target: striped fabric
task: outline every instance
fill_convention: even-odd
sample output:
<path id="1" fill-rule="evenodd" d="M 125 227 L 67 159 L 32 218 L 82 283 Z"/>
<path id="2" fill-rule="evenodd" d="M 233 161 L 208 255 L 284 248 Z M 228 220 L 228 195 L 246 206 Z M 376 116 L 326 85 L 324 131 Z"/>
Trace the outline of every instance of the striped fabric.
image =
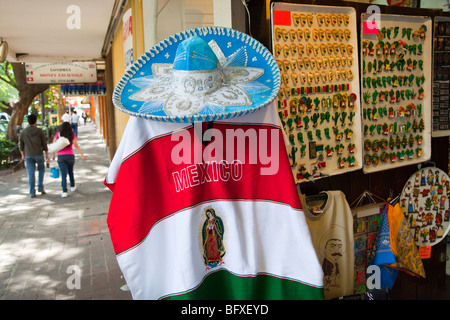
<path id="1" fill-rule="evenodd" d="M 118 261 L 134 299 L 323 299 L 322 278 L 323 274 L 312 244 L 310 235 L 294 183 L 277 114 L 272 105 L 255 113 L 231 120 L 214 122 L 209 128 L 207 123 L 195 125 L 157 122 L 131 117 L 104 183 L 113 191 L 108 217 L 111 237 Z M 213 138 L 209 144 L 202 144 L 200 136 L 208 137 L 208 128 Z M 243 134 L 246 138 L 239 143 L 230 143 L 231 136 L 238 140 Z"/>

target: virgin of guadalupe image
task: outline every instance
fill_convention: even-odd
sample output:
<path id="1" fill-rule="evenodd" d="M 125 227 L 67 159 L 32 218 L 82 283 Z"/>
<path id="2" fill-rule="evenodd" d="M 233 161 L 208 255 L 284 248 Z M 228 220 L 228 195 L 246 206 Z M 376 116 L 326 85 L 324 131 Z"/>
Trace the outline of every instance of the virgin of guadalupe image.
<path id="1" fill-rule="evenodd" d="M 223 240 L 224 228 L 223 223 L 221 218 L 216 215 L 215 210 L 211 208 L 207 208 L 205 211 L 206 218 L 202 228 L 202 234 L 203 254 L 204 262 L 208 269 L 213 268 L 222 264 L 223 263 L 222 259 L 225 254 L 225 248 L 223 244 Z"/>

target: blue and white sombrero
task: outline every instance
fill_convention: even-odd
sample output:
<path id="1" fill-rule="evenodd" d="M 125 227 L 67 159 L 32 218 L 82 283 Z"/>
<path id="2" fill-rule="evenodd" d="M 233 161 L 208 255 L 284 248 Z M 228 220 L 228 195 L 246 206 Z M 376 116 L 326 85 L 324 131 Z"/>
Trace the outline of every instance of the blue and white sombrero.
<path id="1" fill-rule="evenodd" d="M 274 100 L 278 93 L 280 85 L 280 74 L 278 66 L 271 53 L 259 42 L 246 34 L 228 28 L 218 27 L 206 27 L 188 30 L 174 35 L 160 42 L 140 57 L 125 73 L 115 88 L 113 95 L 113 102 L 118 109 L 133 116 L 155 120 L 170 122 L 197 122 L 218 120 L 240 116 L 256 111 Z"/>

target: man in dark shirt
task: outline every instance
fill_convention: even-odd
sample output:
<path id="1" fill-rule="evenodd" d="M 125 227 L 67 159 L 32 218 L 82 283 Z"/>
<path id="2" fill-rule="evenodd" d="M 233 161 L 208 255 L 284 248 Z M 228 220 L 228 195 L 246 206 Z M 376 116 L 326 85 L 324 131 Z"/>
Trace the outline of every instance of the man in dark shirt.
<path id="1" fill-rule="evenodd" d="M 29 126 L 22 131 L 19 138 L 19 147 L 22 157 L 26 164 L 29 186 L 30 197 L 33 198 L 36 196 L 35 181 L 35 177 L 36 165 L 38 172 L 38 192 L 45 194 L 44 186 L 43 183 L 45 171 L 45 162 L 43 152 L 45 152 L 46 158 L 49 161 L 48 149 L 45 135 L 43 130 L 37 127 L 37 116 L 31 113 L 28 117 Z"/>

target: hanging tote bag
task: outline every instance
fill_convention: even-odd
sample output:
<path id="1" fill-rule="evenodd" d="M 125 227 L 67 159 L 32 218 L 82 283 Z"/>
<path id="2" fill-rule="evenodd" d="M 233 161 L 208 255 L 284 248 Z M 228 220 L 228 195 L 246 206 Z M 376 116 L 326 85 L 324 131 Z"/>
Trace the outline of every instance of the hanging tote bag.
<path id="1" fill-rule="evenodd" d="M 48 146 L 48 152 L 50 153 L 57 152 L 61 150 L 70 145 L 70 140 L 65 137 L 59 137 L 58 140 Z"/>
<path id="2" fill-rule="evenodd" d="M 57 167 L 51 167 L 51 169 L 50 176 L 55 179 L 58 179 L 59 177 L 59 168 Z"/>

